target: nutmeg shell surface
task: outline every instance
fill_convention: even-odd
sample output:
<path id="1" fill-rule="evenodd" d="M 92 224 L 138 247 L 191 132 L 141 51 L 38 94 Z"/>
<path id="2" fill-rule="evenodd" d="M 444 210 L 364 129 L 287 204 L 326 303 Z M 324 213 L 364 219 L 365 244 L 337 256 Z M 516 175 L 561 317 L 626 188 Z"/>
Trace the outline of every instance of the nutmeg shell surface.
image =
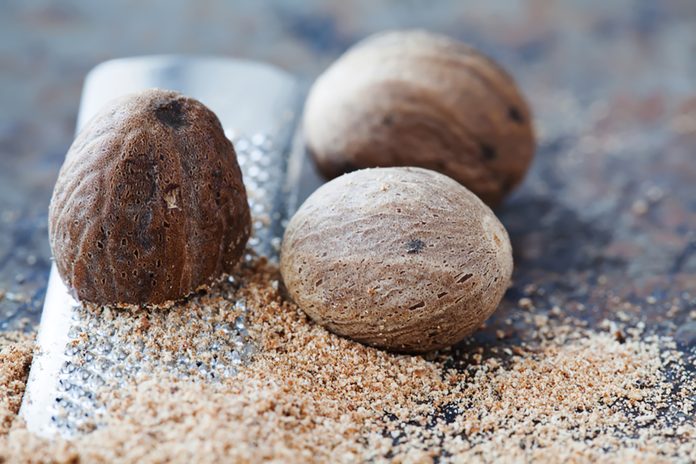
<path id="1" fill-rule="evenodd" d="M 306 103 L 303 123 L 305 140 L 320 172 L 329 179 L 350 171 L 366 167 L 419 166 L 446 174 L 471 190 L 489 205 L 496 206 L 523 179 L 535 152 L 535 140 L 530 109 L 512 77 L 495 62 L 469 46 L 445 36 L 419 30 L 383 32 L 359 42 L 329 67 L 314 83 Z"/>
<path id="2" fill-rule="evenodd" d="M 495 310 L 508 286 L 513 266 L 511 248 L 506 230 L 489 208 L 471 192 L 452 179 L 433 171 L 419 168 L 376 168 L 356 171 L 337 178 L 322 186 L 308 198 L 289 222 L 282 244 L 280 267 L 283 279 L 290 296 L 312 319 L 335 333 L 366 344 L 397 351 L 422 352 L 449 346 L 475 331 Z"/>
<path id="3" fill-rule="evenodd" d="M 49 208 L 49 235 L 51 247 L 60 276 L 81 301 L 104 305 L 164 305 L 212 283 L 223 274 L 231 271 L 241 256 L 250 233 L 250 216 L 245 189 L 234 149 L 215 114 L 198 101 L 174 92 L 154 89 L 118 99 L 109 104 L 83 128 L 70 148 L 59 174 Z"/>

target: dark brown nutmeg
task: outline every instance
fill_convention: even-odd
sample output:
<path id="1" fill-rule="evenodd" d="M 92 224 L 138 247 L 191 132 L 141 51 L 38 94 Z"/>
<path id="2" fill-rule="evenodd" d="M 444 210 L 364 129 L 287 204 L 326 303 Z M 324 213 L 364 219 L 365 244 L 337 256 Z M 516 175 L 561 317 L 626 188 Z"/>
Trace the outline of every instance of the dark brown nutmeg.
<path id="1" fill-rule="evenodd" d="M 70 149 L 58 177 L 49 209 L 49 232 L 51 248 L 60 275 L 81 301 L 97 304 L 159 306 L 181 298 L 201 287 L 211 284 L 223 274 L 231 271 L 243 252 L 250 233 L 250 216 L 245 189 L 233 146 L 227 138 L 216 115 L 198 101 L 173 92 L 153 89 L 118 99 L 107 106 L 82 129 Z"/>
<path id="2" fill-rule="evenodd" d="M 416 166 L 438 171 L 456 180 L 479 196 L 487 204 L 494 206 L 523 179 L 536 149 L 530 110 L 512 78 L 492 60 L 466 45 L 444 36 L 417 30 L 382 33 L 368 38 L 354 46 L 325 71 L 315 82 L 307 99 L 304 116 L 304 136 L 319 170 L 325 177 L 332 178 L 346 172 L 367 167 Z"/>

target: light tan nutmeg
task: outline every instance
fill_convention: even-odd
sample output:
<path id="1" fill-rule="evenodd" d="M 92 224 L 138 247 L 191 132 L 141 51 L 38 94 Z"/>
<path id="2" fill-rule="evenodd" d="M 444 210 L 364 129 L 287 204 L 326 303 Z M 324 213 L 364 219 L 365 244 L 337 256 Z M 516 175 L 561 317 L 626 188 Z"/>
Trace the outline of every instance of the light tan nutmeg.
<path id="1" fill-rule="evenodd" d="M 309 197 L 289 222 L 283 240 L 281 254 L 281 273 L 290 296 L 314 320 L 337 334 L 371 345 L 397 351 L 422 352 L 449 346 L 475 331 L 495 310 L 509 284 L 513 265 L 511 247 L 506 230 L 489 208 L 471 192 L 447 176 L 426 169 L 401 167 L 360 170 L 334 179 L 320 188 Z"/>
<path id="2" fill-rule="evenodd" d="M 351 48 L 316 80 L 307 99 L 303 122 L 306 142 L 320 172 L 328 179 L 364 167 L 393 166 L 418 166 L 442 172 L 463 184 L 491 206 L 498 204 L 523 178 L 536 150 L 530 110 L 512 78 L 495 62 L 468 46 L 445 36 L 415 30 L 387 32 L 370 37 Z"/>
<path id="3" fill-rule="evenodd" d="M 82 129 L 70 149 L 58 176 L 49 210 L 49 234 L 51 247 L 59 274 L 81 301 L 103 305 L 165 305 L 217 280 L 222 274 L 231 272 L 241 256 L 250 233 L 250 214 L 244 185 L 234 149 L 214 113 L 198 101 L 174 92 L 153 89 L 120 98 L 110 103 Z"/>

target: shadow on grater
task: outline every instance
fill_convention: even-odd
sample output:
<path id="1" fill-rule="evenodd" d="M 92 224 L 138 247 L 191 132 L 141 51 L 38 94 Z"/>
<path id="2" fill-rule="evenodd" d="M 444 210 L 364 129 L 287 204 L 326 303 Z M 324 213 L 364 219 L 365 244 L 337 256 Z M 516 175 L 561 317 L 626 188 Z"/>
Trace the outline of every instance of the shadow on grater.
<path id="1" fill-rule="evenodd" d="M 75 302 L 62 282 L 54 265 L 51 270 L 37 341 L 38 351 L 34 358 L 20 414 L 31 431 L 44 436 L 60 435 L 67 437 L 99 427 L 102 413 L 108 409 L 107 396 L 97 391 L 116 391 L 138 376 L 158 372 L 176 376 L 198 378 L 211 382 L 235 375 L 237 367 L 252 357 L 255 349 L 245 327 L 245 302 L 235 297 L 241 283 L 231 276 L 220 285 L 221 297 L 209 304 L 180 304 L 166 310 L 89 308 Z M 242 265 L 249 264 L 259 255 L 276 259 L 285 217 L 298 199 L 297 187 L 306 159 L 295 142 L 295 161 L 288 163 L 301 99 L 301 89 L 290 75 L 265 64 L 221 58 L 169 56 L 154 56 L 123 59 L 103 63 L 90 72 L 85 82 L 77 126 L 78 130 L 108 101 L 121 95 L 154 87 L 178 91 L 201 101 L 216 113 L 228 137 L 233 141 L 246 188 L 252 217 L 252 233 Z M 157 350 L 143 338 L 142 324 L 147 324 L 149 333 L 169 341 L 166 350 Z M 195 295 L 193 299 L 203 299 L 205 295 Z"/>

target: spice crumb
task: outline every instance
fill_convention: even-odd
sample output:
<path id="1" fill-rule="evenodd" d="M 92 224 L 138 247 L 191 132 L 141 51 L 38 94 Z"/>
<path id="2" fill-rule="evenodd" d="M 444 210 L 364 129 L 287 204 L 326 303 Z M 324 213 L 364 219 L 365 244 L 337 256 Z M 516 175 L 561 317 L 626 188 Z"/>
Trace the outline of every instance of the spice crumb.
<path id="1" fill-rule="evenodd" d="M 9 430 L 20 407 L 33 353 L 33 336 L 22 332 L 0 332 L 0 435 L 6 434 Z"/>
<path id="2" fill-rule="evenodd" d="M 19 400 L 1 410 L 7 426 L 0 431 L 0 462 L 115 462 L 215 461 L 340 462 L 370 461 L 379 462 L 456 462 L 663 461 L 688 462 L 696 459 L 694 415 L 694 377 L 671 338 L 649 335 L 635 336 L 620 322 L 606 322 L 607 331 L 599 332 L 584 328 L 567 317 L 545 318 L 537 338 L 498 340 L 496 350 L 462 346 L 425 356 L 391 354 L 335 336 L 312 322 L 271 283 L 278 280 L 277 270 L 265 264 L 237 275 L 241 287 L 237 296 L 246 300 L 247 329 L 259 350 L 248 364 L 239 366 L 237 375 L 214 383 L 171 377 L 155 372 L 140 375 L 132 385 L 120 391 L 101 392 L 109 404 L 104 426 L 70 441 L 48 441 L 30 434 L 20 420 L 13 420 Z M 1 389 L 22 392 L 31 351 L 25 339 L 2 345 L 2 354 L 15 353 L 18 370 L 0 363 Z M 212 304 L 228 290 L 214 288 L 207 299 L 193 300 L 185 304 Z M 679 391 L 673 391 L 671 378 L 681 378 Z"/>

